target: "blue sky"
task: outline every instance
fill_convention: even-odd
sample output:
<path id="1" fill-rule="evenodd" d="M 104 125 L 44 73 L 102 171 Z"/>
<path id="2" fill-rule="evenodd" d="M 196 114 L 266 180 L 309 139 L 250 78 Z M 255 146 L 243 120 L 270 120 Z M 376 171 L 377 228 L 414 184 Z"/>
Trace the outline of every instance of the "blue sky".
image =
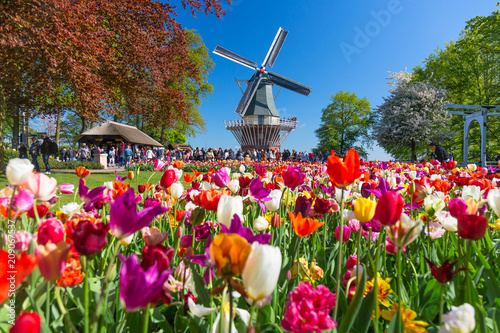
<path id="1" fill-rule="evenodd" d="M 388 96 L 387 76 L 389 71 L 397 72 L 420 64 L 438 46 L 457 39 L 467 20 L 479 15 L 487 16 L 494 11 L 496 1 L 478 0 L 441 0 L 325 1 L 296 1 L 292 0 L 266 1 L 234 0 L 232 6 L 225 6 L 227 13 L 222 19 L 198 13 L 197 18 L 191 16 L 190 11 L 179 9 L 178 21 L 186 28 L 197 30 L 210 52 L 218 45 L 261 64 L 280 26 L 290 32 L 272 71 L 311 87 L 312 93 L 307 97 L 282 89 L 275 103 L 282 117 L 296 116 L 300 122 L 298 128 L 289 135 L 282 148 L 304 150 L 314 148 L 318 140 L 314 133 L 320 124 L 321 110 L 329 104 L 331 96 L 340 90 L 355 92 L 360 97 L 366 96 L 373 107 L 382 104 L 382 97 Z M 234 79 L 249 79 L 254 71 L 219 56 L 209 53 L 216 65 L 208 80 L 214 87 L 213 94 L 201 105 L 200 112 L 206 122 L 207 133 L 188 140 L 193 147 L 236 147 L 238 143 L 231 133 L 224 128 L 224 120 L 240 119 L 234 110 L 242 95 Z M 391 157 L 374 143 L 369 159 L 387 160 Z"/>

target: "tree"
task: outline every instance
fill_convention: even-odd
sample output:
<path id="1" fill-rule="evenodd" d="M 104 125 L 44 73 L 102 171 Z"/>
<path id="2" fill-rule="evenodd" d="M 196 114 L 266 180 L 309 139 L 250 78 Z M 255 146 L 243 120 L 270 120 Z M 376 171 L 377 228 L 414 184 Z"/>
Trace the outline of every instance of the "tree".
<path id="1" fill-rule="evenodd" d="M 370 143 L 371 139 L 369 132 L 373 122 L 373 118 L 369 102 L 366 97 L 360 98 L 355 93 L 345 92 L 341 90 L 331 97 L 331 102 L 322 112 L 321 123 L 319 128 L 315 132 L 319 140 L 317 150 L 325 152 L 335 151 L 337 155 L 342 156 L 351 148 L 355 148 L 361 157 L 367 159 L 367 153 L 366 149 Z"/>
<path id="2" fill-rule="evenodd" d="M 0 163 L 3 163 L 3 127 L 7 117 L 16 106 L 22 106 L 34 113 L 55 114 L 62 110 L 75 109 L 80 116 L 93 121 L 99 121 L 105 115 L 122 117 L 125 111 L 129 114 L 142 117 L 147 121 L 155 121 L 158 125 L 179 122 L 191 123 L 193 109 L 187 99 L 184 82 L 188 80 L 198 80 L 200 69 L 189 56 L 189 42 L 185 31 L 175 19 L 175 5 L 149 0 L 12 0 L 0 2 Z M 219 0 L 182 0 L 183 7 L 190 7 L 193 12 L 213 13 L 219 17 L 224 14 Z M 61 98 L 61 94 L 72 98 Z M 4 166 L 0 164 L 0 170 L 4 170 Z"/>
<path id="3" fill-rule="evenodd" d="M 389 75 L 391 88 L 389 97 L 384 97 L 384 103 L 376 109 L 377 122 L 374 128 L 375 137 L 378 143 L 387 152 L 399 159 L 410 159 L 413 163 L 417 158 L 417 153 L 427 152 L 427 145 L 434 140 L 440 142 L 452 138 L 453 134 L 450 128 L 450 116 L 443 107 L 447 103 L 446 98 L 447 94 L 445 90 L 437 88 L 429 82 L 411 82 L 412 73 L 400 72 Z"/>
<path id="4" fill-rule="evenodd" d="M 456 104 L 489 105 L 500 105 L 500 41 L 498 37 L 500 33 L 500 13 L 497 9 L 489 16 L 478 16 L 468 21 L 458 40 L 445 43 L 445 48 L 439 48 L 426 59 L 421 66 L 415 67 L 413 81 L 430 81 L 438 87 L 446 89 L 449 93 L 448 98 Z M 500 149 L 500 142 L 495 135 L 500 128 L 500 119 L 491 116 L 488 120 L 489 131 L 487 138 L 488 156 L 495 156 Z M 461 153 L 460 149 L 463 145 L 464 125 L 463 116 L 452 116 L 452 128 L 456 134 L 450 146 L 458 150 L 454 153 Z M 472 155 L 480 153 L 479 126 L 473 126 L 469 135 L 471 145 L 469 150 Z"/>

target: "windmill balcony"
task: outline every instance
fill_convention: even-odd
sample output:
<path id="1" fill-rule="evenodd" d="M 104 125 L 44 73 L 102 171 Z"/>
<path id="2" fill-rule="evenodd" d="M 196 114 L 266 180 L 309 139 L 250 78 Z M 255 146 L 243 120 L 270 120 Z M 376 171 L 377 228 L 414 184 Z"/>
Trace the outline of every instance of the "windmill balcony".
<path id="1" fill-rule="evenodd" d="M 266 125 L 277 126 L 289 129 L 296 129 L 298 122 L 297 120 L 291 120 L 283 118 L 273 117 L 266 117 L 263 119 L 256 118 L 247 118 L 239 120 L 232 120 L 224 121 L 225 127 L 229 130 L 233 128 L 236 128 L 244 126 L 255 125 Z"/>

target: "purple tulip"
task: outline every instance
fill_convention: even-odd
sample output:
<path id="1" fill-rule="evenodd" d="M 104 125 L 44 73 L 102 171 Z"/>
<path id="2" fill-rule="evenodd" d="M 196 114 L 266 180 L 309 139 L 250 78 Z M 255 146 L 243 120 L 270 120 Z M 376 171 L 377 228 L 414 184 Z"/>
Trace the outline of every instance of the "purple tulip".
<path id="1" fill-rule="evenodd" d="M 467 214 L 466 212 L 468 207 L 466 203 L 463 199 L 459 198 L 450 199 L 449 204 L 448 203 L 450 215 L 456 218 Z"/>
<path id="2" fill-rule="evenodd" d="M 28 211 L 33 207 L 34 201 L 34 194 L 27 190 L 23 190 L 18 193 L 19 194 L 14 195 L 11 205 L 11 209 L 17 213 L 20 214 Z"/>
<path id="3" fill-rule="evenodd" d="M 300 212 L 304 218 L 308 216 L 311 208 L 312 203 L 314 199 L 312 198 L 309 199 L 304 196 L 298 196 L 296 200 L 295 208 L 294 212 L 296 216 Z"/>
<path id="4" fill-rule="evenodd" d="M 87 203 L 92 203 L 97 201 L 101 199 L 104 191 L 106 188 L 106 186 L 97 187 L 89 191 L 89 190 L 85 183 L 84 179 L 80 179 L 79 184 L 79 194 L 82 201 L 82 202 Z"/>
<path id="5" fill-rule="evenodd" d="M 290 164 L 287 170 L 287 171 L 283 177 L 284 185 L 291 189 L 293 191 L 297 187 L 303 184 L 306 175 L 300 168 L 296 168 L 291 165 Z"/>
<path id="6" fill-rule="evenodd" d="M 231 220 L 231 224 L 229 229 L 221 223 L 220 225 L 222 233 L 232 233 L 237 234 L 241 236 L 247 240 L 250 245 L 255 241 L 261 244 L 269 244 L 272 236 L 271 234 L 263 233 L 258 234 L 254 236 L 253 231 L 249 228 L 244 228 L 238 215 L 236 213 Z"/>
<path id="7" fill-rule="evenodd" d="M 120 270 L 120 302 L 127 312 L 134 312 L 143 309 L 149 304 L 158 301 L 163 291 L 163 283 L 167 280 L 168 276 L 172 274 L 173 270 L 165 270 L 159 274 L 158 269 L 157 262 L 152 266 L 146 270 L 141 269 L 137 256 L 134 254 L 127 258 L 118 253 L 123 264 Z"/>
<path id="8" fill-rule="evenodd" d="M 211 177 L 215 184 L 217 186 L 220 188 L 224 188 L 229 184 L 230 180 L 230 178 L 226 168 L 222 166 L 218 171 L 211 175 Z"/>
<path id="9" fill-rule="evenodd" d="M 271 189 L 264 187 L 263 183 L 261 182 L 259 178 L 255 178 L 250 182 L 249 192 L 248 194 L 250 198 L 251 199 L 258 202 L 264 213 L 265 213 L 266 209 L 265 205 L 261 202 L 265 201 L 269 201 L 273 199 L 269 196 Z"/>
<path id="10" fill-rule="evenodd" d="M 110 206 L 110 220 L 109 224 L 112 234 L 119 239 L 125 238 L 139 230 L 150 225 L 154 218 L 158 215 L 168 211 L 168 208 L 157 206 L 149 207 L 137 212 L 137 204 L 133 189 L 129 189 L 115 200 Z"/>
<path id="11" fill-rule="evenodd" d="M 129 177 L 125 176 L 118 176 L 118 174 L 116 170 L 115 171 L 115 178 L 117 182 L 121 182 L 127 179 Z"/>

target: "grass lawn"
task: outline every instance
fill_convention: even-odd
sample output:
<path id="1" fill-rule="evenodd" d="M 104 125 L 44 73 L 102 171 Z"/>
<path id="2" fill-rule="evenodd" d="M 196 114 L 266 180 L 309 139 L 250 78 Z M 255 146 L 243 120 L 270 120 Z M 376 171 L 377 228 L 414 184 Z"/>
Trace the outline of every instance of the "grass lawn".
<path id="1" fill-rule="evenodd" d="M 103 186 L 104 182 L 115 180 L 115 173 L 91 173 L 91 175 L 85 178 L 87 186 L 91 189 L 99 186 Z M 75 173 L 52 173 L 49 177 L 55 178 L 59 184 L 64 183 L 70 183 L 75 185 L 75 189 L 78 187 L 79 179 Z M 129 182 L 136 190 L 136 184 L 144 184 L 153 173 L 154 172 L 140 171 L 139 176 L 135 174 L 135 178 L 132 180 L 125 180 L 125 182 Z M 156 172 L 151 178 L 149 182 L 151 183 L 155 183 L 159 182 L 163 173 L 161 172 Z M 61 204 L 64 204 L 73 201 L 73 194 L 62 195 Z M 0 175 L 0 188 L 5 187 L 8 183 L 5 175 Z M 127 176 L 127 172 L 119 172 L 118 176 Z M 76 201 L 79 201 L 78 197 Z"/>

